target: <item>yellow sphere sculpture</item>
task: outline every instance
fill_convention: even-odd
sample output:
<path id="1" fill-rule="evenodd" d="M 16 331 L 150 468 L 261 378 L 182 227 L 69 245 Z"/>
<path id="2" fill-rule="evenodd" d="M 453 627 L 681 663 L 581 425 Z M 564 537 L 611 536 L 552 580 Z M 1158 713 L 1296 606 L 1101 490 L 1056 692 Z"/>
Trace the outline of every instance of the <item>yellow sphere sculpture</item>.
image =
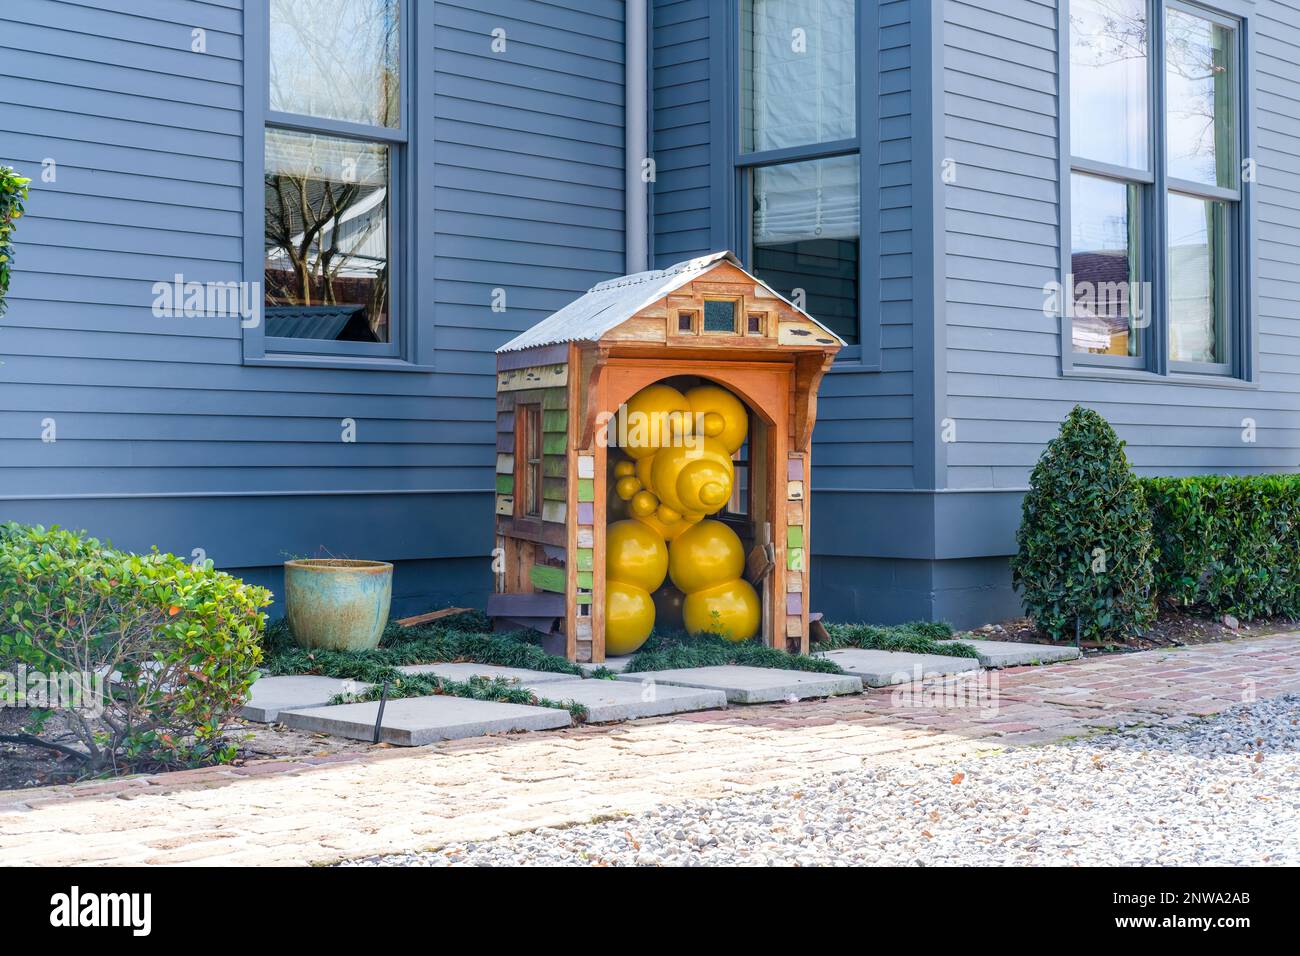
<path id="1" fill-rule="evenodd" d="M 745 641 L 757 633 L 761 618 L 760 601 L 754 588 L 741 577 L 704 590 L 686 594 L 683 611 L 686 628 L 692 634 L 713 633 L 732 641 Z"/>
<path id="2" fill-rule="evenodd" d="M 681 392 L 667 385 L 655 384 L 642 389 L 626 402 L 619 414 L 618 435 L 624 451 L 633 459 L 639 459 L 652 455 L 659 449 L 671 443 L 675 435 L 680 434 L 691 416 L 691 406 Z"/>
<path id="3" fill-rule="evenodd" d="M 606 532 L 606 579 L 634 585 L 646 591 L 656 591 L 663 583 L 667 572 L 669 558 L 667 546 L 662 538 L 647 526 L 635 520 L 622 520 L 609 525 Z"/>
<path id="4" fill-rule="evenodd" d="M 744 569 L 745 556 L 742 544 L 737 534 L 724 523 L 714 520 L 703 520 L 685 531 L 674 541 L 669 551 L 668 573 L 674 585 L 684 593 L 690 594 L 708 589 L 740 577 Z"/>
<path id="5" fill-rule="evenodd" d="M 693 441 L 665 448 L 655 454 L 651 470 L 652 482 L 650 486 L 664 504 L 682 515 L 699 517 L 719 511 L 731 497 L 734 480 L 734 469 L 730 454 L 718 439 L 695 435 Z"/>
<path id="6" fill-rule="evenodd" d="M 757 633 L 761 620 L 761 608 L 757 592 L 742 576 L 745 560 L 743 545 L 736 533 L 719 521 L 703 520 L 680 535 L 669 548 L 669 575 L 674 585 L 686 594 L 683 609 L 685 628 L 692 634 L 713 633 L 734 641 L 748 640 Z"/>
<path id="7" fill-rule="evenodd" d="M 760 625 L 761 609 L 757 592 L 743 579 L 744 549 L 739 537 L 722 522 L 702 519 L 721 510 L 731 498 L 735 479 L 732 455 L 745 444 L 749 417 L 742 401 L 717 385 L 700 385 L 684 395 L 670 386 L 656 383 L 641 390 L 625 403 L 619 424 L 622 449 L 631 459 L 614 464 L 615 498 L 626 503 L 630 519 L 614 522 L 607 528 L 606 653 L 629 654 L 641 646 L 654 628 L 657 603 L 680 611 L 690 633 L 715 633 L 739 642 L 754 637 Z M 685 596 L 681 603 L 663 604 L 668 595 L 659 591 L 666 573 Z"/>
<path id="8" fill-rule="evenodd" d="M 635 585 L 609 580 L 606 585 L 605 642 L 607 655 L 622 655 L 631 654 L 641 647 L 654 628 L 655 608 L 649 592 Z"/>
<path id="9" fill-rule="evenodd" d="M 701 385 L 686 392 L 685 396 L 694 414 L 696 424 L 702 427 L 703 435 L 717 439 L 729 454 L 733 454 L 743 446 L 748 432 L 748 415 L 744 405 L 733 393 L 717 385 Z"/>

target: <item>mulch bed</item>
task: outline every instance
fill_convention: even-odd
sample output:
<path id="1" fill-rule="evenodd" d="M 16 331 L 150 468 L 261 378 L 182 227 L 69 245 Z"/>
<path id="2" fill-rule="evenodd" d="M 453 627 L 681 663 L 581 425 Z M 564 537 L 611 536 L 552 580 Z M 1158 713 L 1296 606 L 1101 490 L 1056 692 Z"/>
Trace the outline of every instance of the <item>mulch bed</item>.
<path id="1" fill-rule="evenodd" d="M 281 727 L 242 722 L 230 734 L 240 745 L 239 755 L 233 765 L 238 766 L 249 760 L 283 757 L 324 756 L 339 753 L 376 749 L 376 745 L 319 734 L 300 732 Z M 26 789 L 72 783 L 81 779 L 81 769 L 76 761 L 40 748 L 0 742 L 0 791 Z M 24 711 L 0 709 L 0 735 L 19 733 L 26 718 Z M 57 714 L 48 726 L 56 728 Z"/>
<path id="2" fill-rule="evenodd" d="M 1162 607 L 1156 622 L 1144 635 L 1122 642 L 1103 643 L 1084 641 L 1083 646 L 1084 654 L 1128 653 L 1155 649 L 1205 644 L 1247 637 L 1260 637 L 1295 630 L 1300 622 L 1287 618 L 1262 619 L 1250 622 L 1238 622 L 1236 629 L 1224 623 L 1224 619 L 1194 614 L 1178 609 Z M 1017 618 L 963 632 L 976 639 L 1029 643 L 1057 643 L 1039 630 L 1029 618 Z"/>

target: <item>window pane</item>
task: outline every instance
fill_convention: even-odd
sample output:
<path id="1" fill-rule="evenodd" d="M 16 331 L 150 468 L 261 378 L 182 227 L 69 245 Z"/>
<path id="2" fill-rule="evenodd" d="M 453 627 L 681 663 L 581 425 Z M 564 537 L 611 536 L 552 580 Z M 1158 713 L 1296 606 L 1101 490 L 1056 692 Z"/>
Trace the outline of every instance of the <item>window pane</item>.
<path id="1" fill-rule="evenodd" d="M 1070 56 L 1071 151 L 1074 156 L 1141 170 L 1149 168 L 1148 77 L 1148 35 L 1147 0 L 1071 0 L 1069 10 Z"/>
<path id="2" fill-rule="evenodd" d="M 400 126 L 399 91 L 399 0 L 270 0 L 270 106 L 273 110 L 388 127 Z"/>
<path id="3" fill-rule="evenodd" d="M 1148 286 L 1141 281 L 1141 186 L 1074 173 L 1071 178 L 1071 269 L 1073 280 L 1072 340 L 1074 352 L 1138 357 L 1141 353 L 1142 337 L 1139 331 L 1150 322 Z"/>
<path id="4" fill-rule="evenodd" d="M 758 168 L 753 171 L 753 262 L 756 275 L 791 299 L 796 289 L 804 290 L 806 310 L 850 344 L 858 343 L 859 263 L 859 157 L 855 155 Z"/>
<path id="5" fill-rule="evenodd" d="M 734 333 L 736 324 L 736 309 L 737 303 L 733 301 L 706 300 L 704 304 L 703 331 L 708 332 L 717 332 Z"/>
<path id="6" fill-rule="evenodd" d="M 266 132 L 265 179 L 265 289 L 266 335 L 306 339 L 389 342 L 389 155 L 387 146 L 269 128 Z"/>
<path id="7" fill-rule="evenodd" d="M 1219 363 L 1227 362 L 1228 276 L 1228 207 L 1226 203 L 1170 193 L 1168 202 L 1169 230 L 1169 309 L 1170 359 L 1174 361 Z"/>
<path id="8" fill-rule="evenodd" d="M 746 151 L 758 151 L 851 138 L 856 135 L 856 37 L 854 0 L 742 0 L 742 148 Z"/>
<path id="9" fill-rule="evenodd" d="M 1227 187 L 1235 186 L 1234 112 L 1234 31 L 1202 18 L 1172 8 L 1167 11 L 1166 77 L 1168 112 L 1168 170 L 1171 177 Z"/>

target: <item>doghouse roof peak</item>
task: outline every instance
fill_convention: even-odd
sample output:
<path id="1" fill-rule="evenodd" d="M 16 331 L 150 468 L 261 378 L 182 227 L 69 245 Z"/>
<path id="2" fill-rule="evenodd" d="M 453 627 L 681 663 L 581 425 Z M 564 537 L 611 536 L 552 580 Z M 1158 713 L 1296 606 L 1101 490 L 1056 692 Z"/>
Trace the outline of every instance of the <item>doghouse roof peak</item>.
<path id="1" fill-rule="evenodd" d="M 542 346 L 581 341 L 597 341 L 604 335 L 658 301 L 726 261 L 842 344 L 842 340 L 817 320 L 748 272 L 730 251 L 721 251 L 682 262 L 661 270 L 652 270 L 605 281 L 594 286 L 585 294 L 499 348 L 498 354 Z"/>

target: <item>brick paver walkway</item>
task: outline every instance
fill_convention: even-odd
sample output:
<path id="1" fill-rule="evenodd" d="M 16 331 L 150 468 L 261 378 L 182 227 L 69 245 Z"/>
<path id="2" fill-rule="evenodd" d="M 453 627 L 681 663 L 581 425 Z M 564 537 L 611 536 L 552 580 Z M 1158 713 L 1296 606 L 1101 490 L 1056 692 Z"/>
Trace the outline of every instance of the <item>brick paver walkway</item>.
<path id="1" fill-rule="evenodd" d="M 977 689 L 968 680 L 822 701 L 750 707 L 554 732 L 474 739 L 411 750 L 382 749 L 358 754 L 271 761 L 60 788 L 0 792 L 0 864 L 298 864 L 422 848 L 646 809 L 657 804 L 800 781 L 817 773 L 893 762 L 915 765 L 976 759 L 977 754 L 1002 745 L 1037 743 L 1123 724 L 1189 720 L 1247 700 L 1300 691 L 1300 635 L 1292 634 L 1168 651 L 1159 651 L 997 672 L 995 682 Z"/>

